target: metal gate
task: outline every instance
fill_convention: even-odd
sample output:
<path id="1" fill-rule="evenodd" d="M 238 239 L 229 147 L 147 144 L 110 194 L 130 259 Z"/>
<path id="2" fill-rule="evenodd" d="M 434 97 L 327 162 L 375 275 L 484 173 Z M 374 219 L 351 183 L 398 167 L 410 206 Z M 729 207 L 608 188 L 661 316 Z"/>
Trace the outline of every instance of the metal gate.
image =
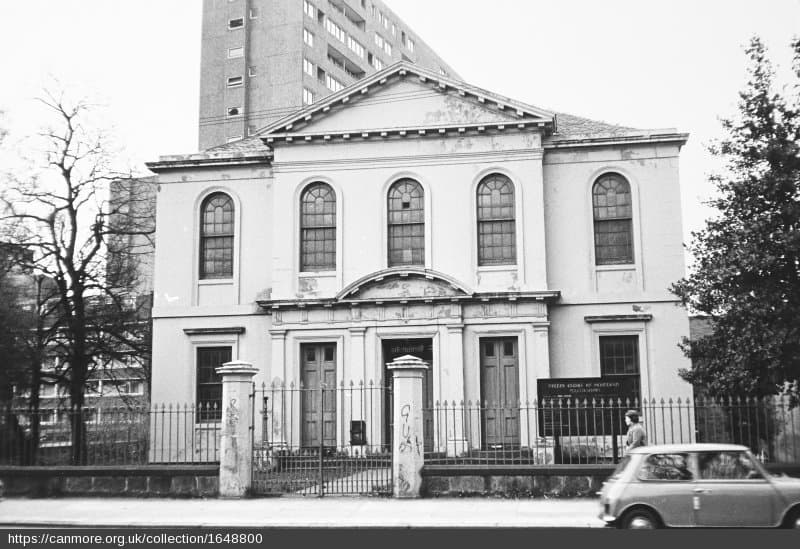
<path id="1" fill-rule="evenodd" d="M 390 496 L 392 492 L 392 458 L 389 434 L 383 416 L 388 401 L 391 410 L 391 390 L 382 383 L 352 382 L 329 386 L 324 383 L 306 385 L 302 382 L 296 383 L 254 387 L 251 395 L 253 415 L 250 428 L 253 439 L 252 491 L 254 495 L 290 495 L 303 496 L 356 495 Z"/>

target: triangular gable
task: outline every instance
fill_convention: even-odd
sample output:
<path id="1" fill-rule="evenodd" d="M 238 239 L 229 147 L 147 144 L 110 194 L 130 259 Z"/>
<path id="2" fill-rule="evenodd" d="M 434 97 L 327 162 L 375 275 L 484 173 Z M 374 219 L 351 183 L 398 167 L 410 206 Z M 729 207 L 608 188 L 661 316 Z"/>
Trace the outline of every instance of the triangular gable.
<path id="1" fill-rule="evenodd" d="M 540 127 L 552 131 L 554 127 L 554 114 L 430 72 L 405 62 L 400 62 L 281 120 L 260 131 L 258 135 L 268 143 L 276 139 L 308 138 L 313 136 L 360 133 L 365 135 L 401 131 L 443 131 L 450 128 L 469 129 L 487 126 L 503 129 L 507 127 Z"/>
<path id="2" fill-rule="evenodd" d="M 314 117 L 309 123 L 297 128 L 297 132 L 306 134 L 388 130 L 398 128 L 437 128 L 443 126 L 489 124 L 505 123 L 510 125 L 525 120 L 523 116 L 493 108 L 452 92 L 446 93 L 413 79 L 403 79 L 394 81 L 363 97 L 358 96 L 345 105 L 331 110 L 327 115 Z"/>

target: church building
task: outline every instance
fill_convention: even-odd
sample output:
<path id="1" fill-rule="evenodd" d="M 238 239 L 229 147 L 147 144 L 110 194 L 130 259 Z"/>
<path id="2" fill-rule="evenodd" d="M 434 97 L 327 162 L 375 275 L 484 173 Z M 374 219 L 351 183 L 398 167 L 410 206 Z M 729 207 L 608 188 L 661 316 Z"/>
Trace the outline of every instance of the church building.
<path id="1" fill-rule="evenodd" d="M 678 155 L 688 136 L 673 130 L 638 130 L 542 110 L 401 60 L 275 122 L 250 137 L 196 154 L 164 157 L 147 165 L 158 177 L 153 323 L 152 402 L 221 403 L 221 382 L 214 369 L 231 360 L 249 361 L 260 371 L 255 383 L 340 384 L 387 381 L 386 364 L 403 355 L 414 355 L 431 365 L 424 385 L 428 402 L 482 401 L 512 406 L 536 400 L 542 380 L 586 378 L 625 381 L 633 396 L 642 399 L 691 396 L 691 387 L 679 378 L 678 369 L 690 367 L 677 344 L 690 333 L 688 315 L 667 288 L 684 275 Z M 514 424 L 492 428 L 492 444 L 518 444 L 526 429 Z"/>

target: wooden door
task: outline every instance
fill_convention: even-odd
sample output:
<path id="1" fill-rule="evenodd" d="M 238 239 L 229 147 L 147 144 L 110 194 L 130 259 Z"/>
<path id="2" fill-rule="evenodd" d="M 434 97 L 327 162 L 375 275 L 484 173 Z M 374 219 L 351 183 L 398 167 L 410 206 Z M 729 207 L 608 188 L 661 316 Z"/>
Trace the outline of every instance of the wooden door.
<path id="1" fill-rule="evenodd" d="M 317 448 L 321 445 L 328 448 L 336 448 L 336 343 L 326 343 L 324 344 L 302 344 L 301 349 L 301 379 L 303 386 L 301 393 L 301 431 L 302 437 L 301 446 L 308 448 Z"/>
<path id="2" fill-rule="evenodd" d="M 480 340 L 482 420 L 482 429 L 483 447 L 487 449 L 520 445 L 519 420 L 518 344 L 517 338 L 485 338 Z"/>

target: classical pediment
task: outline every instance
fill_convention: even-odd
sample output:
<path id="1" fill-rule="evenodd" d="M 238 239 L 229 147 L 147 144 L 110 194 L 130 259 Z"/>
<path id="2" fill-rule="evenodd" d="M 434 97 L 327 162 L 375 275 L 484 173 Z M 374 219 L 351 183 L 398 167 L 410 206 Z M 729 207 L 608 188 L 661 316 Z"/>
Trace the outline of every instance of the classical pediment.
<path id="1" fill-rule="evenodd" d="M 554 129 L 554 114 L 464 83 L 433 74 L 414 65 L 402 62 L 355 83 L 351 86 L 281 120 L 258 133 L 267 142 L 312 140 L 316 137 L 385 137 L 389 135 L 440 133 L 450 128 L 466 130 L 473 128 L 486 127 L 505 129 L 538 127 L 545 131 Z"/>
<path id="2" fill-rule="evenodd" d="M 443 275 L 423 270 L 396 270 L 370 275 L 350 285 L 337 296 L 337 301 L 366 301 L 373 302 L 407 300 L 424 300 L 455 299 L 469 297 L 471 293 L 459 283 Z"/>
<path id="3" fill-rule="evenodd" d="M 456 125 L 493 124 L 499 123 L 514 124 L 523 119 L 514 113 L 502 111 L 452 91 L 448 93 L 425 84 L 416 79 L 406 78 L 380 87 L 373 93 L 362 98 L 357 96 L 348 104 L 331 111 L 328 115 L 315 118 L 300 130 L 304 133 L 336 133 L 386 130 L 400 127 L 421 128 L 445 125 L 451 126 Z"/>

